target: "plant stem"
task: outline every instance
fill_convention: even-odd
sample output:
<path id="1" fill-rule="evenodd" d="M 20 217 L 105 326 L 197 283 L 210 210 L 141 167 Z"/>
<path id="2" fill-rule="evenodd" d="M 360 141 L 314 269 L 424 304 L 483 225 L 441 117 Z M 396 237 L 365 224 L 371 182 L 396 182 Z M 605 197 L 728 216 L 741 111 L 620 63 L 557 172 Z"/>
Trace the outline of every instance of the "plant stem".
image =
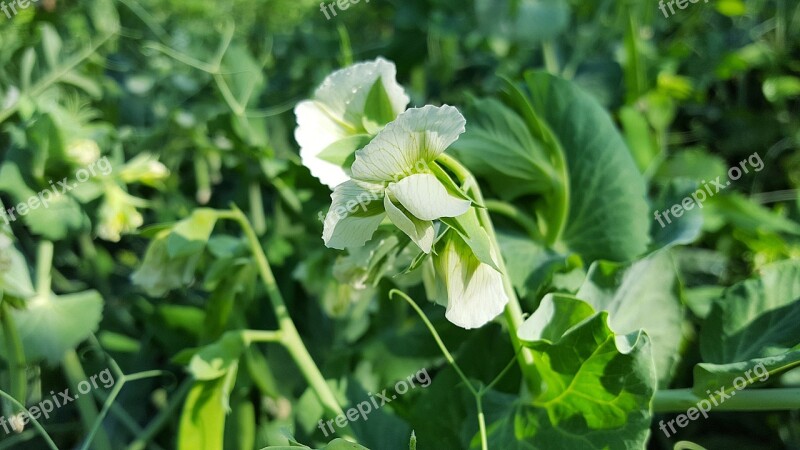
<path id="1" fill-rule="evenodd" d="M 755 389 L 736 391 L 731 392 L 729 398 L 717 400 L 718 405 L 712 408 L 716 411 L 767 411 L 800 409 L 800 388 L 777 388 L 773 389 Z M 689 389 L 677 389 L 673 390 L 664 390 L 656 392 L 653 402 L 653 411 L 658 413 L 677 412 L 685 412 L 688 408 L 696 407 L 698 402 L 707 398 L 697 396 Z"/>
<path id="2" fill-rule="evenodd" d="M 488 450 L 488 440 L 485 422 L 485 417 L 482 406 L 482 397 L 487 390 L 476 390 L 471 381 L 469 380 L 444 344 L 441 338 L 430 321 L 415 301 L 402 291 L 394 289 L 389 294 L 390 298 L 395 295 L 402 297 L 415 311 L 420 317 L 432 335 L 438 346 L 448 362 L 453 368 L 476 400 L 476 404 L 482 450 Z M 500 375 L 501 377 L 505 372 L 505 368 Z"/>
<path id="3" fill-rule="evenodd" d="M 242 228 L 249 243 L 270 301 L 278 322 L 281 334 L 281 342 L 291 355 L 306 380 L 317 395 L 322 405 L 332 413 L 338 415 L 344 414 L 339 402 L 307 350 L 290 316 L 282 295 L 279 289 L 266 256 L 255 232 L 247 218 L 242 211 L 234 206 L 230 212 L 219 212 L 219 218 L 235 220 Z M 349 434 L 348 429 L 343 430 Z"/>
<path id="4" fill-rule="evenodd" d="M 0 320 L 2 321 L 3 335 L 5 341 L 7 354 L 5 356 L 9 367 L 10 377 L 9 389 L 11 396 L 17 399 L 22 403 L 25 403 L 27 395 L 27 383 L 26 360 L 22 343 L 14 319 L 11 314 L 11 308 L 5 301 L 0 304 Z M 12 407 L 10 411 L 14 413 L 19 412 Z"/>
<path id="5" fill-rule="evenodd" d="M 504 290 L 508 298 L 508 303 L 505 309 L 505 315 L 508 326 L 509 335 L 528 387 L 535 397 L 541 390 L 541 379 L 534 364 L 533 353 L 522 345 L 517 335 L 517 331 L 524 321 L 522 309 L 510 280 L 500 249 L 492 222 L 487 209 L 479 209 L 478 213 L 481 222 L 490 238 L 492 245 L 497 256 L 497 264 L 502 275 Z M 449 155 L 443 154 L 436 159 L 453 172 L 468 189 L 478 204 L 486 204 L 476 180 L 470 171 Z"/>
<path id="6" fill-rule="evenodd" d="M 62 362 L 63 369 L 70 386 L 77 392 L 77 385 L 87 379 L 79 358 L 74 350 L 69 350 L 66 353 Z M 91 396 L 74 394 L 81 420 L 87 432 L 91 430 L 99 417 L 97 408 Z M 112 447 L 109 439 L 104 430 L 98 430 L 95 441 L 92 447 L 99 450 L 110 450 Z"/>
<path id="7" fill-rule="evenodd" d="M 51 274 L 54 249 L 53 243 L 49 241 L 42 241 L 39 246 L 37 252 L 36 277 L 36 295 L 45 299 L 49 298 L 51 289 Z"/>
<path id="8" fill-rule="evenodd" d="M 32 416 L 28 416 L 31 421 L 32 421 L 33 425 L 41 435 L 43 439 L 47 442 L 48 446 L 53 450 L 59 450 L 49 435 L 41 425 L 37 419 Z M 4 391 L 0 390 L 0 397 L 4 398 L 13 404 L 20 411 L 25 409 L 24 405 L 19 402 L 13 397 Z"/>
<path id="9" fill-rule="evenodd" d="M 557 75 L 559 74 L 559 67 L 553 41 L 551 40 L 545 40 L 542 44 L 543 59 L 544 59 L 546 69 L 550 74 Z"/>

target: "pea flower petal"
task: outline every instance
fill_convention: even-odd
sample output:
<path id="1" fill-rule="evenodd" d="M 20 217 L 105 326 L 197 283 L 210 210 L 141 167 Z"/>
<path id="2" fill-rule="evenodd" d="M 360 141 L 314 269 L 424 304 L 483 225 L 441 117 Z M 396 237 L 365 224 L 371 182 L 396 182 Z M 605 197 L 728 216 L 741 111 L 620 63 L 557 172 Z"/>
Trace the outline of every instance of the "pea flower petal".
<path id="1" fill-rule="evenodd" d="M 423 220 L 434 220 L 444 217 L 456 217 L 465 213 L 472 206 L 470 201 L 451 195 L 442 183 L 433 174 L 415 174 L 404 178 L 395 183 L 390 183 L 387 189 L 406 209 L 418 219 Z"/>
<path id="2" fill-rule="evenodd" d="M 373 182 L 385 182 L 394 181 L 413 173 L 420 172 L 420 168 L 440 155 L 465 131 L 466 120 L 455 107 L 446 105 L 439 107 L 429 105 L 424 107 L 408 109 L 383 128 L 370 143 L 356 153 L 355 160 L 351 168 L 352 178 Z"/>
<path id="3" fill-rule="evenodd" d="M 370 239 L 386 215 L 381 201 L 384 194 L 382 186 L 376 185 L 370 186 L 364 183 L 357 183 L 350 179 L 336 187 L 331 195 L 332 204 L 323 223 L 323 240 L 329 248 L 342 249 L 361 246 Z"/>
<path id="4" fill-rule="evenodd" d="M 405 212 L 393 203 L 389 196 L 384 196 L 384 206 L 389 218 L 393 224 L 410 237 L 415 244 L 425 253 L 430 253 L 435 237 L 435 228 L 433 222 L 429 220 L 421 220 Z"/>
<path id="5" fill-rule="evenodd" d="M 479 261 L 465 241 L 456 233 L 448 231 L 437 246 L 437 252 L 433 257 L 438 294 L 437 303 L 441 302 L 443 297 L 446 298 L 446 318 L 456 325 L 466 329 L 478 328 L 486 324 L 501 313 L 508 301 L 504 288 L 501 274 L 489 265 Z"/>
<path id="6" fill-rule="evenodd" d="M 321 158 L 319 154 L 346 139 L 363 135 L 368 137 L 370 133 L 364 126 L 364 116 L 366 104 L 372 87 L 380 80 L 387 97 L 392 116 L 395 117 L 405 109 L 409 102 L 409 98 L 396 80 L 396 69 L 394 64 L 382 58 L 378 58 L 374 61 L 359 63 L 335 72 L 327 77 L 317 89 L 312 99 L 300 102 L 295 109 L 298 125 L 295 131 L 295 138 L 301 148 L 300 153 L 303 164 L 323 183 L 332 188 L 349 179 L 347 171 L 341 164 Z"/>

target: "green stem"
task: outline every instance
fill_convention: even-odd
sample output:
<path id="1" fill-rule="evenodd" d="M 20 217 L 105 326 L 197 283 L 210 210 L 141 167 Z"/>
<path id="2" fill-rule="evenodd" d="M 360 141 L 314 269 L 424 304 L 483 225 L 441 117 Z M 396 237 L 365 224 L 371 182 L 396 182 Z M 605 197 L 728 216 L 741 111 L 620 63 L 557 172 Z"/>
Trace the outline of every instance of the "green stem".
<path id="1" fill-rule="evenodd" d="M 37 430 L 48 445 L 52 450 L 59 450 L 58 448 L 49 435 L 41 425 L 37 419 L 29 415 L 29 419 L 33 422 L 33 425 Z M 20 410 L 20 411 L 25 409 L 24 405 L 19 402 L 15 398 L 4 391 L 0 390 L 0 397 L 4 398 L 10 402 Z"/>
<path id="2" fill-rule="evenodd" d="M 62 366 L 67 379 L 74 392 L 78 392 L 77 385 L 87 379 L 87 377 L 80 362 L 79 358 L 74 350 L 69 350 L 66 353 L 62 362 Z M 98 410 L 91 396 L 74 394 L 81 420 L 87 432 L 91 430 L 98 420 Z M 100 450 L 110 450 L 112 447 L 109 438 L 103 430 L 99 430 L 93 448 Z"/>
<path id="3" fill-rule="evenodd" d="M 234 206 L 233 210 L 226 212 L 219 212 L 219 218 L 235 220 L 241 226 L 250 245 L 260 274 L 279 325 L 281 336 L 281 342 L 288 351 L 299 368 L 307 382 L 317 395 L 322 405 L 332 413 L 339 415 L 344 414 L 339 402 L 307 350 L 290 316 L 282 295 L 279 289 L 266 256 L 255 232 L 247 218 L 242 211 Z M 349 433 L 349 429 L 344 431 Z"/>
<path id="4" fill-rule="evenodd" d="M 768 411 L 800 409 L 800 388 L 776 388 L 774 389 L 758 389 L 734 391 L 729 393 L 729 397 L 724 399 L 716 398 L 718 404 L 711 409 L 715 411 Z M 690 389 L 669 390 L 657 391 L 653 401 L 653 411 L 657 413 L 684 412 L 689 408 L 696 407 L 698 402 L 708 399 L 696 396 Z"/>
<path id="5" fill-rule="evenodd" d="M 104 419 L 110 411 L 112 405 L 126 383 L 139 380 L 161 376 L 166 374 L 170 374 L 169 372 L 157 370 L 142 372 L 130 375 L 124 375 L 113 360 L 108 361 L 115 374 L 117 374 L 117 380 L 112 390 L 104 404 L 102 409 L 99 413 L 80 450 L 87 450 L 97 435 L 101 433 L 100 428 Z"/>
<path id="6" fill-rule="evenodd" d="M 36 293 L 39 297 L 47 299 L 50 295 L 52 278 L 51 277 L 52 264 L 53 260 L 54 246 L 52 242 L 48 241 L 42 241 L 38 248 L 37 254 L 36 277 Z"/>
<path id="7" fill-rule="evenodd" d="M 500 249 L 492 222 L 487 209 L 478 209 L 480 220 L 490 238 L 498 260 L 498 267 L 502 275 L 504 290 L 508 298 L 508 303 L 505 309 L 505 314 L 510 338 L 529 389 L 534 396 L 541 391 L 541 380 L 534 363 L 533 353 L 523 346 L 517 335 L 517 331 L 524 321 L 524 317 L 519 300 L 511 283 Z M 443 154 L 438 157 L 439 161 L 455 174 L 468 189 L 478 204 L 486 204 L 476 180 L 470 171 L 449 155 Z"/>
<path id="8" fill-rule="evenodd" d="M 481 439 L 481 450 L 488 450 L 488 439 L 486 425 L 485 420 L 485 416 L 482 405 L 482 395 L 477 395 L 475 396 L 479 428 Z"/>
<path id="9" fill-rule="evenodd" d="M 251 216 L 254 229 L 259 236 L 265 234 L 267 226 L 264 211 L 264 206 L 260 183 L 256 180 L 252 180 L 249 185 L 250 214 Z"/>
<path id="10" fill-rule="evenodd" d="M 9 367 L 10 377 L 10 395 L 17 399 L 22 403 L 26 402 L 27 394 L 27 384 L 26 359 L 23 346 L 13 317 L 11 314 L 11 308 L 6 301 L 0 304 L 0 320 L 2 320 L 3 335 L 6 345 L 7 352 L 5 356 Z M 11 411 L 15 413 L 19 411 L 12 408 Z"/>
<path id="11" fill-rule="evenodd" d="M 559 67 L 553 42 L 552 40 L 545 40 L 542 44 L 543 59 L 544 59 L 546 69 L 549 73 L 554 75 L 558 75 L 559 71 Z"/>
<path id="12" fill-rule="evenodd" d="M 444 344 L 441 338 L 427 317 L 415 301 L 403 292 L 396 289 L 392 289 L 389 294 L 390 298 L 397 295 L 404 299 L 415 311 L 423 321 L 433 337 L 448 363 L 451 365 L 475 399 L 481 439 L 482 450 L 488 450 L 488 440 L 485 422 L 485 417 L 482 406 L 482 397 L 486 391 L 484 390 L 476 390 L 472 383 L 466 376 L 449 351 Z M 500 375 L 501 376 L 505 373 L 505 369 Z"/>
<path id="13" fill-rule="evenodd" d="M 280 343 L 283 339 L 283 333 L 280 331 L 273 331 L 251 330 L 244 330 L 241 332 L 243 339 L 247 345 L 254 342 L 276 342 Z"/>

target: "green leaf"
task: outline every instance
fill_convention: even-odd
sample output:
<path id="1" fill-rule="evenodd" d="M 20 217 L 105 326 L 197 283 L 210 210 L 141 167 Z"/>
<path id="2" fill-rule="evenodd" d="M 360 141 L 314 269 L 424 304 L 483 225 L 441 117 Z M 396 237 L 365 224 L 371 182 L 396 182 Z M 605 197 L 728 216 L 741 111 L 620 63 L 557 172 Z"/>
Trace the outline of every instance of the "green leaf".
<path id="1" fill-rule="evenodd" d="M 692 389 L 695 394 L 701 397 L 708 395 L 708 391 L 714 392 L 721 388 L 731 389 L 743 385 L 735 379 L 740 378 L 749 385 L 767 381 L 773 374 L 784 372 L 793 368 L 800 366 L 800 347 L 780 355 L 761 358 L 755 358 L 745 361 L 727 364 L 700 363 L 694 367 L 693 376 L 694 383 Z"/>
<path id="2" fill-rule="evenodd" d="M 155 297 L 163 295 L 170 290 L 185 286 L 192 281 L 196 267 L 200 258 L 200 254 L 191 254 L 183 257 L 173 258 L 169 257 L 167 240 L 170 235 L 170 228 L 158 232 L 151 242 L 147 250 L 143 261 L 140 266 L 131 276 L 133 283 L 143 289 L 150 295 Z"/>
<path id="3" fill-rule="evenodd" d="M 649 222 L 645 183 L 624 141 L 608 114 L 593 97 L 579 89 L 569 82 L 546 73 L 529 72 L 524 76 L 531 95 L 531 106 L 517 105 L 523 109 L 533 107 L 528 116 L 529 128 L 537 126 L 535 118 L 529 117 L 531 113 L 541 118 L 555 137 L 559 148 L 552 150 L 563 152 L 569 184 L 568 205 L 552 204 L 550 215 L 556 215 L 560 208 L 568 208 L 566 226 L 560 237 L 561 244 L 590 260 L 603 259 L 622 261 L 632 259 L 645 251 L 648 243 Z M 547 139 L 548 130 L 539 131 L 538 139 Z"/>
<path id="4" fill-rule="evenodd" d="M 758 276 L 739 283 L 726 290 L 722 298 L 715 302 L 709 315 L 702 328 L 700 335 L 700 350 L 704 362 L 722 364 L 746 361 L 756 358 L 779 355 L 800 344 L 800 327 L 796 326 L 800 319 L 800 260 L 788 260 L 762 268 Z"/>
<path id="5" fill-rule="evenodd" d="M 751 231 L 773 231 L 800 235 L 800 224 L 782 215 L 756 203 L 740 194 L 732 192 L 713 197 L 704 203 L 705 228 L 711 231 L 716 231 L 725 224 L 730 224 L 736 227 Z"/>
<path id="6" fill-rule="evenodd" d="M 188 371 L 198 380 L 213 380 L 222 377 L 238 364 L 239 359 L 246 348 L 247 344 L 244 340 L 242 332 L 231 331 L 226 333 L 216 342 L 200 349 L 192 358 L 189 364 Z"/>
<path id="7" fill-rule="evenodd" d="M 468 116 L 470 120 L 466 133 L 453 145 L 453 150 L 459 160 L 477 175 L 485 178 L 494 191 L 502 198 L 508 200 L 522 195 L 546 192 L 553 184 L 557 176 L 540 141 L 536 140 L 521 117 L 512 110 L 496 100 L 488 99 L 475 101 Z"/>
<path id="8" fill-rule="evenodd" d="M 501 252 L 506 264 L 509 277 L 522 298 L 531 295 L 536 295 L 540 290 L 545 288 L 552 278 L 553 274 L 568 267 L 568 261 L 567 257 L 549 249 L 534 241 L 530 237 L 512 233 L 504 233 L 498 229 L 497 237 Z"/>
<path id="9" fill-rule="evenodd" d="M 652 207 L 655 216 L 651 224 L 651 234 L 653 241 L 651 245 L 651 250 L 655 250 L 680 245 L 687 245 L 692 243 L 700 237 L 704 221 L 704 217 L 701 208 L 694 206 L 690 209 L 683 208 L 682 217 L 676 217 L 667 212 L 675 205 L 680 205 L 687 198 L 697 191 L 698 184 L 694 181 L 683 178 L 670 180 L 653 202 Z"/>
<path id="10" fill-rule="evenodd" d="M 35 296 L 35 291 L 31 279 L 26 259 L 22 253 L 15 247 L 9 237 L 3 234 L 4 230 L 0 229 L 0 293 L 3 296 L 12 296 L 21 299 L 25 299 Z"/>
<path id="11" fill-rule="evenodd" d="M 598 311 L 608 311 L 610 327 L 618 334 L 628 334 L 643 328 L 652 342 L 652 351 L 659 380 L 664 388 L 668 385 L 673 367 L 679 357 L 682 338 L 683 311 L 679 296 L 679 285 L 675 266 L 669 254 L 665 252 L 658 252 L 634 263 L 624 264 L 601 261 L 592 264 L 587 275 L 586 280 L 577 293 L 577 297 L 584 299 Z"/>
<path id="12" fill-rule="evenodd" d="M 36 297 L 28 301 L 24 310 L 11 310 L 25 349 L 26 357 L 30 360 L 44 359 L 53 364 L 60 362 L 66 351 L 74 348 L 91 334 L 97 330 L 102 317 L 103 299 L 95 290 L 60 296 Z"/>
<path id="13" fill-rule="evenodd" d="M 650 406 L 656 383 L 649 338 L 643 331 L 617 336 L 607 324 L 607 312 L 594 313 L 590 305 L 576 298 L 558 294 L 547 294 L 538 310 L 522 325 L 518 334 L 524 345 L 534 351 L 535 364 L 546 387 L 541 396 L 530 405 L 521 405 L 512 414 L 512 418 L 488 428 L 497 427 L 493 448 L 519 448 L 542 449 L 569 448 L 593 449 L 644 448 L 649 434 Z M 502 446 L 510 437 L 524 441 L 530 445 Z M 514 428 L 509 430 L 509 420 L 513 420 Z"/>
<path id="14" fill-rule="evenodd" d="M 381 75 L 375 81 L 369 91 L 364 108 L 363 125 L 369 134 L 374 135 L 385 125 L 395 119 L 395 112 L 390 98 L 385 88 Z"/>
<path id="15" fill-rule="evenodd" d="M 223 386 L 225 382 L 224 377 L 209 381 L 198 381 L 193 385 L 188 394 L 181 413 L 177 446 L 178 450 L 223 450 L 225 415 L 223 404 Z"/>
<path id="16" fill-rule="evenodd" d="M 661 152 L 653 132 L 650 127 L 645 115 L 632 106 L 623 106 L 619 112 L 619 118 L 624 131 L 626 141 L 641 173 L 645 173 Z"/>
<path id="17" fill-rule="evenodd" d="M 176 258 L 183 257 L 202 252 L 206 245 L 216 223 L 217 217 L 216 210 L 203 208 L 193 211 L 191 216 L 178 222 L 171 231 L 167 240 L 167 252 L 170 258 Z"/>

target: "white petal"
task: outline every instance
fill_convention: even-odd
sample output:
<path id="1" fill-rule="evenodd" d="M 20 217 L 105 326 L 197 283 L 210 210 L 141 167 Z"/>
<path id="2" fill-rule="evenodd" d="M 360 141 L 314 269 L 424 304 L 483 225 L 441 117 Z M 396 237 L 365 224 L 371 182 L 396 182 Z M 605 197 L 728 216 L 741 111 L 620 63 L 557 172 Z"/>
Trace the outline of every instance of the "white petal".
<path id="1" fill-rule="evenodd" d="M 396 70 L 394 64 L 379 57 L 376 61 L 360 63 L 337 71 L 327 77 L 315 92 L 313 99 L 301 102 L 295 108 L 298 126 L 295 131 L 295 138 L 301 148 L 300 153 L 303 165 L 309 168 L 312 174 L 332 189 L 350 178 L 346 170 L 338 165 L 317 157 L 322 151 L 341 139 L 358 134 L 363 133 L 362 115 L 369 92 L 380 76 L 396 117 L 408 106 L 409 99 L 402 87 L 396 81 Z"/>
<path id="2" fill-rule="evenodd" d="M 437 283 L 446 292 L 447 298 L 446 318 L 456 325 L 466 329 L 479 328 L 501 314 L 508 301 L 504 288 L 501 274 L 490 266 L 479 261 L 460 237 L 454 233 L 449 233 L 439 253 L 433 257 L 436 270 Z"/>
<path id="3" fill-rule="evenodd" d="M 432 174 L 415 174 L 407 177 L 395 183 L 390 183 L 387 189 L 412 215 L 421 220 L 434 220 L 444 217 L 455 217 L 463 214 L 471 207 L 471 201 L 453 196 L 448 193 L 444 185 Z"/>
<path id="4" fill-rule="evenodd" d="M 376 182 L 391 181 L 407 175 L 421 171 L 419 166 L 432 161 L 442 153 L 465 131 L 466 121 L 455 107 L 445 105 L 438 107 L 428 105 L 422 108 L 415 108 L 405 111 L 378 133 L 374 139 L 364 148 L 356 152 L 356 158 L 351 169 L 353 178 Z"/>
<path id="5" fill-rule="evenodd" d="M 415 244 L 426 253 L 430 253 L 435 236 L 435 230 L 433 222 L 419 220 L 414 217 L 410 217 L 392 202 L 389 196 L 384 196 L 384 206 L 390 220 L 402 231 L 410 237 Z"/>
<path id="6" fill-rule="evenodd" d="M 380 77 L 391 103 L 396 116 L 404 111 L 410 100 L 403 88 L 396 82 L 396 69 L 393 63 L 379 57 L 375 61 L 359 63 L 337 71 L 328 76 L 315 92 L 314 98 L 324 104 L 334 116 L 350 124 L 361 124 L 362 115 L 369 92 L 376 80 Z"/>
<path id="7" fill-rule="evenodd" d="M 382 186 L 376 186 L 372 189 L 366 189 L 350 180 L 336 187 L 331 195 L 332 205 L 324 221 L 323 239 L 327 247 L 338 249 L 342 249 L 361 246 L 371 238 L 385 216 L 382 202 L 383 190 Z"/>
<path id="8" fill-rule="evenodd" d="M 327 114 L 323 111 L 323 107 L 317 101 L 302 101 L 295 108 L 298 126 L 295 131 L 295 139 L 300 146 L 300 154 L 303 165 L 309 169 L 312 175 L 332 189 L 338 185 L 348 180 L 349 176 L 342 167 L 317 157 L 322 151 L 334 143 L 351 135 L 349 131 L 336 122 Z"/>

